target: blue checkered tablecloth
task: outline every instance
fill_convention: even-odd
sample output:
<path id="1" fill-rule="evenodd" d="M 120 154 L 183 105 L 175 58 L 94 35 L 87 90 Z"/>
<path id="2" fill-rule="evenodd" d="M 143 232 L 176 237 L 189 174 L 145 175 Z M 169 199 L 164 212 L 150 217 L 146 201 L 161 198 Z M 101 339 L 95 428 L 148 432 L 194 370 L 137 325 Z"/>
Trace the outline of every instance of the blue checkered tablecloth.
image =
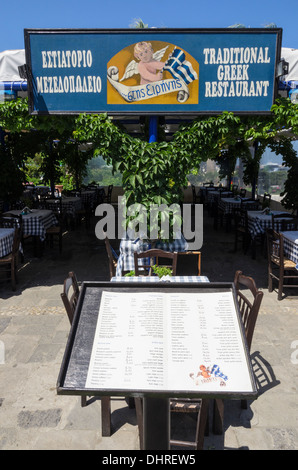
<path id="1" fill-rule="evenodd" d="M 63 212 L 72 216 L 73 217 L 75 217 L 76 212 L 81 209 L 82 205 L 82 201 L 80 197 L 62 197 L 62 208 Z M 49 198 L 48 202 L 55 202 L 55 200 Z"/>
<path id="2" fill-rule="evenodd" d="M 204 276 L 166 276 L 162 278 L 160 280 L 158 276 L 122 276 L 116 277 L 118 276 L 111 278 L 111 282 L 201 282 L 199 283 L 209 282 L 209 281 L 208 277 Z"/>
<path id="3" fill-rule="evenodd" d="M 82 191 L 80 195 L 81 199 L 83 205 L 86 204 L 90 205 L 91 208 L 94 208 L 96 204 L 97 195 L 95 190 L 85 190 L 87 191 Z"/>
<path id="4" fill-rule="evenodd" d="M 120 253 L 119 258 L 117 264 L 116 272 L 116 276 L 121 276 L 123 271 L 130 271 L 134 270 L 134 254 L 135 252 L 139 253 L 151 249 L 151 244 L 140 239 L 133 240 L 128 238 L 129 239 L 122 239 L 120 245 Z M 166 242 L 158 241 L 155 245 L 155 249 L 161 249 L 165 251 L 176 252 L 186 251 L 188 249 L 188 245 L 184 237 L 173 240 L 173 242 Z"/>
<path id="5" fill-rule="evenodd" d="M 33 209 L 30 213 L 22 216 L 23 228 L 23 234 L 25 235 L 36 236 L 40 237 L 40 241 L 44 241 L 46 237 L 46 232 L 47 228 L 57 224 L 58 222 L 54 214 L 51 210 L 45 210 Z M 11 214 L 20 215 L 22 211 L 20 210 L 13 210 L 8 212 Z"/>
<path id="6" fill-rule="evenodd" d="M 285 213 L 281 211 L 273 211 L 269 214 L 265 214 L 261 211 L 247 211 L 248 221 L 248 228 L 251 235 L 252 239 L 256 239 L 256 236 L 265 234 L 266 230 L 272 228 L 272 218 L 271 214 Z M 279 220 L 281 225 L 282 218 L 281 219 L 274 219 L 277 226 L 277 230 L 280 230 L 281 226 L 279 226 Z"/>
<path id="7" fill-rule="evenodd" d="M 0 258 L 1 258 L 7 255 L 12 252 L 12 247 L 14 236 L 14 231 L 16 231 L 12 228 L 0 228 Z"/>
<path id="8" fill-rule="evenodd" d="M 207 202 L 211 203 L 214 202 L 218 202 L 220 198 L 224 198 L 226 199 L 230 197 L 228 196 L 232 196 L 233 193 L 229 191 L 224 191 L 222 192 L 218 190 L 213 190 L 215 191 L 208 191 L 207 194 L 206 198 Z"/>
<path id="9" fill-rule="evenodd" d="M 280 232 L 283 234 L 284 244 L 284 252 L 287 258 L 291 260 L 296 263 L 296 267 L 298 270 L 298 231 L 287 231 L 285 232 Z"/>
<path id="10" fill-rule="evenodd" d="M 251 201 L 247 200 L 249 198 L 241 198 L 237 197 L 237 198 L 230 197 L 228 198 L 223 198 L 219 199 L 218 206 L 219 209 L 225 214 L 232 214 L 235 208 L 236 209 L 242 208 L 241 207 L 241 202 L 245 203 L 245 207 L 248 211 L 249 209 L 249 205 L 255 205 L 256 203 L 255 201 Z"/>

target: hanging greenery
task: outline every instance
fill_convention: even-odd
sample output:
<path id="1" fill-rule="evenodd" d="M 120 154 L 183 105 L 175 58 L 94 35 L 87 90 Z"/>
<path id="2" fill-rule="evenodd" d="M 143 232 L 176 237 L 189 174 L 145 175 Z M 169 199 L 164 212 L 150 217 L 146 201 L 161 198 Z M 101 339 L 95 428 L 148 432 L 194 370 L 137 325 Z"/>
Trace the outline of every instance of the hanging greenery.
<path id="1" fill-rule="evenodd" d="M 8 130 L 15 140 L 14 149 L 23 148 L 15 159 L 17 167 L 22 165 L 22 159 L 37 152 L 42 152 L 46 159 L 54 165 L 59 161 L 69 166 L 69 171 L 77 172 L 78 175 L 83 174 L 86 163 L 91 154 L 86 155 L 76 151 L 80 142 L 93 142 L 93 151 L 101 155 L 112 166 L 114 171 L 122 173 L 124 192 L 129 203 L 156 204 L 166 204 L 179 203 L 182 199 L 182 190 L 188 184 L 187 175 L 202 162 L 214 158 L 224 171 L 226 157 L 232 155 L 233 161 L 240 156 L 244 162 L 244 178 L 248 185 L 256 178 L 259 168 L 260 159 L 266 146 L 273 145 L 276 138 L 284 128 L 291 128 L 294 134 L 298 135 L 298 115 L 297 106 L 293 105 L 289 99 L 280 99 L 272 108 L 272 113 L 267 116 L 237 116 L 232 113 L 224 112 L 217 116 L 202 116 L 180 127 L 170 142 L 162 141 L 152 143 L 130 136 L 116 124 L 105 114 L 97 115 L 82 114 L 78 116 L 29 116 L 27 100 L 17 100 L 0 104 L 0 127 Z M 297 176 L 296 155 L 289 146 L 283 145 L 283 162 L 290 167 L 289 176 L 292 180 Z M 294 207 L 297 199 L 293 185 L 286 184 L 284 200 L 288 206 Z M 248 151 L 249 145 L 257 144 L 257 152 L 253 155 Z M 55 139 L 59 141 L 58 147 L 53 149 L 50 145 Z M 77 148 L 66 144 L 71 140 Z M 78 157 L 80 164 L 76 165 Z M 27 141 L 25 135 L 29 137 Z"/>

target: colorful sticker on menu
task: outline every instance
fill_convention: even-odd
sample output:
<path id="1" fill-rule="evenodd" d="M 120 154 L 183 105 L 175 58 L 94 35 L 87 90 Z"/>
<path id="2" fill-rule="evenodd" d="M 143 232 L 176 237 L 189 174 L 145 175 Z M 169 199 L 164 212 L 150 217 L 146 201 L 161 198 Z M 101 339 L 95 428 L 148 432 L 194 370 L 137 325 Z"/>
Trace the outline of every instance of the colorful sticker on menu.
<path id="1" fill-rule="evenodd" d="M 212 382 L 216 381 L 220 381 L 220 386 L 226 386 L 226 382 L 228 381 L 228 376 L 222 372 L 219 366 L 215 364 L 212 367 L 203 365 L 200 365 L 199 370 L 196 372 L 192 372 L 189 374 L 190 378 L 194 380 L 196 386 L 197 385 L 201 385 Z"/>

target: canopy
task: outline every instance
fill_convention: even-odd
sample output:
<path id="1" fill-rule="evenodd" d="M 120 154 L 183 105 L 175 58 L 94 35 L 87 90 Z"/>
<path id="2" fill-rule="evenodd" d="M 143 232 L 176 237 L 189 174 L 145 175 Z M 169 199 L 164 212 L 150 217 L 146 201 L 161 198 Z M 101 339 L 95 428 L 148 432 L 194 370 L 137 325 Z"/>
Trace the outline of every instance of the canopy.
<path id="1" fill-rule="evenodd" d="M 22 80 L 19 74 L 18 67 L 25 64 L 25 52 L 24 48 L 19 50 L 8 50 L 0 53 L 0 82 L 4 82 L 7 81 L 11 82 L 16 81 L 22 81 Z"/>
<path id="2" fill-rule="evenodd" d="M 282 48 L 281 55 L 281 56 L 285 61 L 289 63 L 289 65 L 288 74 L 284 76 L 284 80 L 287 82 L 294 81 L 298 81 L 298 49 L 284 48 Z"/>

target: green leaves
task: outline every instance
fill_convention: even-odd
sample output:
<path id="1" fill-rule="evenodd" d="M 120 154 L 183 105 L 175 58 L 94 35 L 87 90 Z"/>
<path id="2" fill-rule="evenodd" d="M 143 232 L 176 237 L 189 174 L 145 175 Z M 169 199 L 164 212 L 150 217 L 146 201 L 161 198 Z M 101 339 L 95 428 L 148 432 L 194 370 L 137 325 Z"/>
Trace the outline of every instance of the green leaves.
<path id="1" fill-rule="evenodd" d="M 16 160 L 21 161 L 38 151 L 47 154 L 49 143 L 56 139 L 65 143 L 70 138 L 75 141 L 75 148 L 78 142 L 93 142 L 93 154 L 99 154 L 113 167 L 113 171 L 122 173 L 125 194 L 130 203 L 139 203 L 148 204 L 159 201 L 169 205 L 181 200 L 183 187 L 187 185 L 187 175 L 203 161 L 214 159 L 220 163 L 222 172 L 231 171 L 231 164 L 240 156 L 245 162 L 245 180 L 251 182 L 257 173 L 260 159 L 265 147 L 271 144 L 282 129 L 291 128 L 294 133 L 298 134 L 298 107 L 288 99 L 279 99 L 272 107 L 271 114 L 264 116 L 255 115 L 237 116 L 230 112 L 224 112 L 217 116 L 201 116 L 189 123 L 181 125 L 171 141 L 167 141 L 149 143 L 144 140 L 134 138 L 119 128 L 107 114 L 81 114 L 77 116 L 29 116 L 27 100 L 14 100 L 0 105 L 0 126 L 15 135 L 14 151 Z M 89 156 L 83 155 L 59 144 L 64 150 L 56 157 L 67 164 L 78 176 L 82 174 Z M 281 150 L 286 164 L 295 167 L 296 158 L 289 146 L 283 145 Z M 257 141 L 259 144 L 254 158 L 248 153 L 248 146 Z M 24 131 L 30 131 L 30 146 L 27 139 L 20 137 Z"/>

